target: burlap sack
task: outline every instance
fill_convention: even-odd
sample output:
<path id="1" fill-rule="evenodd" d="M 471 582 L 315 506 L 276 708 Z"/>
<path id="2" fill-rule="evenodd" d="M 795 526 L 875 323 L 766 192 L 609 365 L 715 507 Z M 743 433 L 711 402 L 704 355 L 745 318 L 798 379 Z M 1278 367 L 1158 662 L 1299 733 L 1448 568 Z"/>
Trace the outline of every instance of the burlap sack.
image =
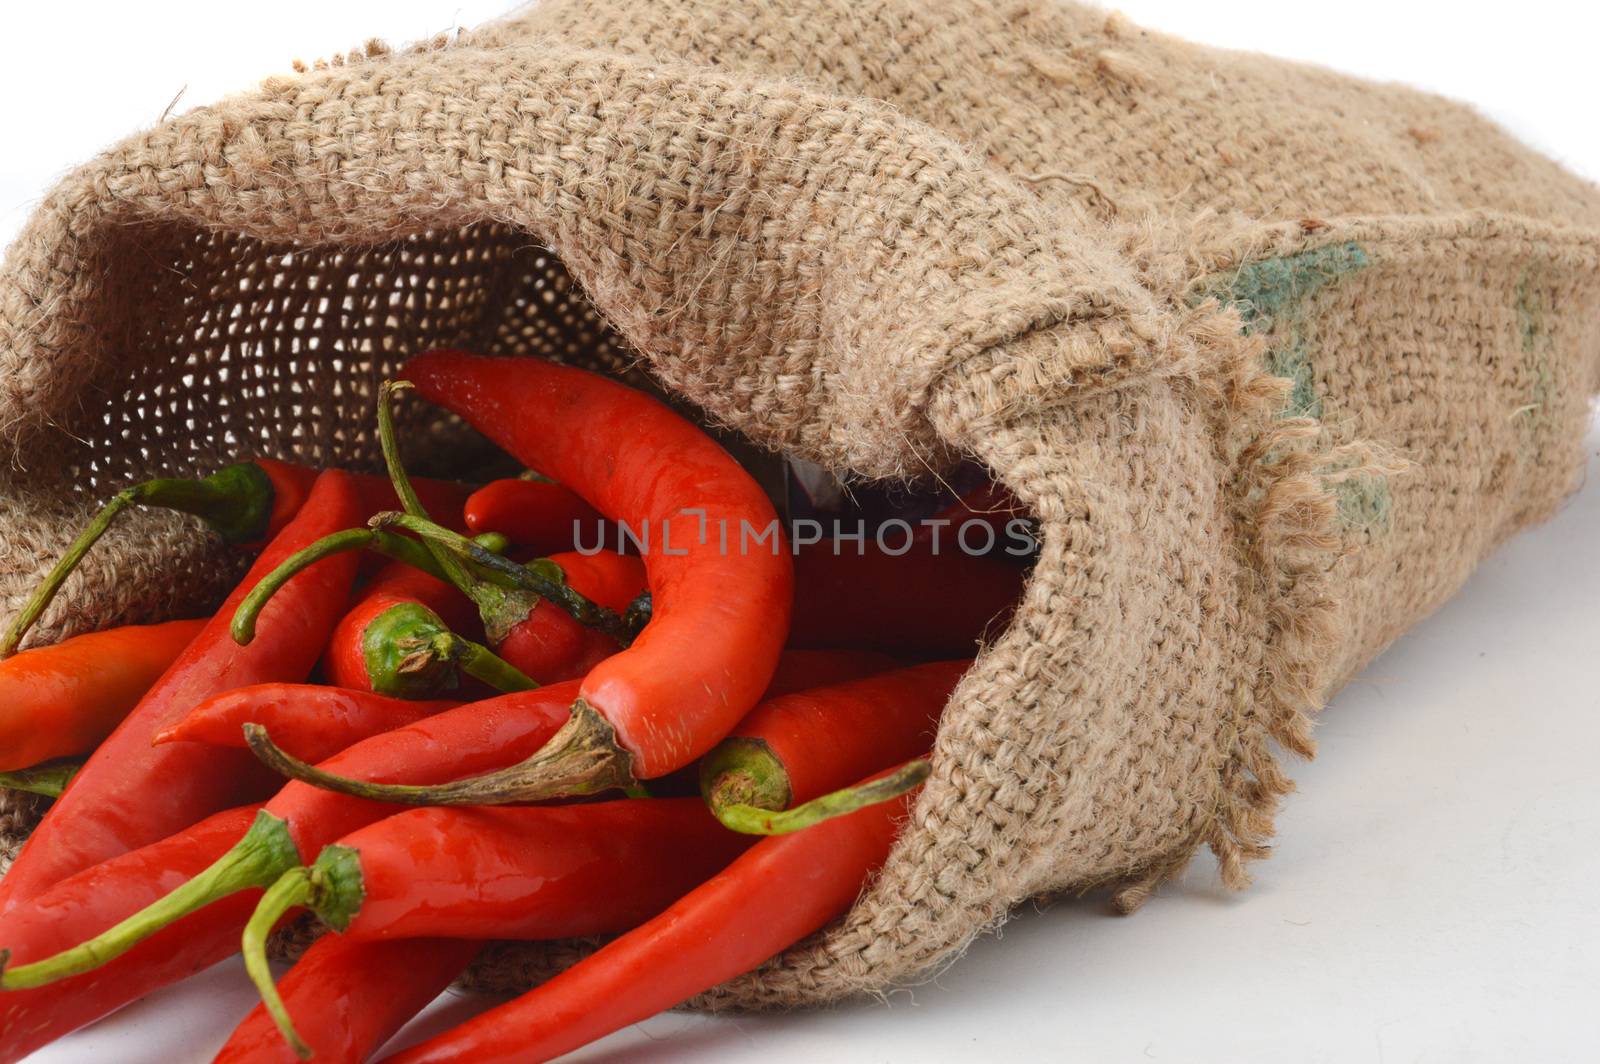
<path id="1" fill-rule="evenodd" d="M 922 476 L 964 452 L 985 461 L 1041 518 L 1044 547 L 1020 613 L 960 686 L 938 741 L 935 771 L 886 869 L 841 924 L 711 997 L 714 1005 L 814 1003 L 924 975 L 1026 897 L 1111 883 L 1127 909 L 1208 845 L 1231 886 L 1262 850 L 1287 781 L 1273 747 L 1310 754 L 1308 715 L 1352 672 L 1449 595 L 1502 537 L 1552 511 L 1580 477 L 1588 397 L 1600 382 L 1600 194 L 1457 104 L 1289 63 L 1195 47 L 1077 5 L 1023 2 L 555 0 L 479 30 L 392 55 L 380 45 L 138 133 L 69 175 L 39 207 L 0 274 L 1 601 L 12 610 L 107 487 L 157 472 L 207 469 L 244 452 L 371 465 L 373 385 L 405 354 L 441 342 L 618 367 L 636 357 L 662 384 L 753 439 L 864 478 Z M 234 574 L 188 521 L 144 515 L 108 537 L 41 632 L 45 636 L 199 606 Z M 500 956 L 494 978 L 531 974 L 545 955 Z"/>

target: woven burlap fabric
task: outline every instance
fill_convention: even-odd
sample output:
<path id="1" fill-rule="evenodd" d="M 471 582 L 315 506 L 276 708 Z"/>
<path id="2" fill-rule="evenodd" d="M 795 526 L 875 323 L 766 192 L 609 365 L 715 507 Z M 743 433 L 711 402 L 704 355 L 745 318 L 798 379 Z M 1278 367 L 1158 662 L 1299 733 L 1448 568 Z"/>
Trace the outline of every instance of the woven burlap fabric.
<path id="1" fill-rule="evenodd" d="M 814 1003 L 922 977 L 1026 897 L 1111 883 L 1128 909 L 1209 844 L 1232 886 L 1264 849 L 1275 804 L 1289 786 L 1273 747 L 1310 753 L 1309 715 L 1345 678 L 1451 593 L 1501 538 L 1554 509 L 1579 478 L 1588 399 L 1600 381 L 1600 194 L 1455 103 L 1287 63 L 1194 47 L 1082 7 L 1048 4 L 589 2 L 546 3 L 477 31 L 393 54 L 378 45 L 140 133 L 70 174 L 39 208 L 0 273 L 1 602 L 14 609 L 98 490 L 148 473 L 205 468 L 247 451 L 370 465 L 373 385 L 408 352 L 443 342 L 622 369 L 634 357 L 665 387 L 751 439 L 861 477 L 929 475 L 963 452 L 985 461 L 1040 517 L 1044 548 L 1015 622 L 982 655 L 947 710 L 930 779 L 887 867 L 841 924 L 705 999 L 707 1005 Z M 234 572 L 186 521 L 142 517 L 108 538 L 43 635 L 200 607 Z M 480 986 L 535 979 L 552 957 L 536 948 L 494 953 Z M 412 421 L 413 453 L 448 467 L 459 432 Z"/>

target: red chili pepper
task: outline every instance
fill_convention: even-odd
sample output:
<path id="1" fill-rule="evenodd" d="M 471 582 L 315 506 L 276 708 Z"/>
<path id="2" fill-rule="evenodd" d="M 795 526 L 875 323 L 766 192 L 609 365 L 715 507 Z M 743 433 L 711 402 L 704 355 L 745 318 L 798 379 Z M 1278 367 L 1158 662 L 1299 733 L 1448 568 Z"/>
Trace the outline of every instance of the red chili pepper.
<path id="1" fill-rule="evenodd" d="M 276 771 L 335 793 L 377 801 L 400 801 L 421 804 L 437 788 L 419 776 L 406 781 L 385 782 L 375 777 L 343 775 L 345 758 L 314 767 L 305 762 L 311 759 L 290 756 L 263 730 L 247 729 L 249 745 Z M 425 726 L 442 732 L 459 728 L 467 734 L 457 742 L 465 752 L 476 741 L 473 720 L 480 717 L 501 736 L 508 753 L 514 748 L 522 752 L 506 757 L 503 765 L 513 765 L 537 750 L 540 743 L 529 744 L 539 728 L 549 723 L 547 700 L 558 687 L 543 688 L 538 699 L 519 698 L 514 695 L 483 701 L 435 717 Z M 870 652 L 842 650 L 785 651 L 781 654 L 765 697 L 772 699 L 811 688 L 840 683 L 893 669 L 896 659 Z M 681 775 L 689 777 L 684 786 L 667 788 L 668 793 L 692 793 L 696 790 L 693 765 L 662 783 L 676 783 Z M 435 741 L 442 749 L 451 745 L 441 739 Z M 554 727 L 545 736 L 554 735 Z"/>
<path id="2" fill-rule="evenodd" d="M 545 939 L 594 934 L 630 927 L 655 914 L 728 863 L 754 841 L 722 827 L 698 799 L 628 799 L 564 806 L 407 810 L 356 830 L 323 849 L 311 867 L 293 869 L 257 907 L 262 914 L 277 909 L 267 928 L 291 908 L 307 907 L 329 926 L 354 939 L 419 937 Z"/>
<path id="3" fill-rule="evenodd" d="M 437 579 L 441 567 L 430 550 L 416 540 L 382 529 L 356 528 L 330 534 L 301 549 L 261 578 L 239 604 L 230 622 L 233 639 L 243 647 L 255 638 L 256 618 L 272 597 L 301 571 L 334 556 L 367 549 L 392 558 L 431 583 L 423 585 L 401 570 L 352 611 L 355 616 L 335 630 L 334 653 L 357 687 L 400 697 L 423 698 L 457 687 L 462 672 L 499 691 L 527 690 L 538 683 L 481 645 L 461 636 L 431 607 L 430 601 L 445 601 L 456 593 Z M 495 546 L 463 539 L 473 549 L 506 565 L 494 550 L 504 546 L 504 537 L 482 536 Z M 426 528 L 438 535 L 456 535 L 428 521 Z M 570 594 L 563 586 L 556 593 Z"/>
<path id="4" fill-rule="evenodd" d="M 537 682 L 456 633 L 475 624 L 476 612 L 472 603 L 442 579 L 397 560 L 379 572 L 361 599 L 334 630 L 325 659 L 328 676 L 335 685 L 407 698 L 430 698 L 459 686 L 458 669 L 482 680 L 498 691 L 530 689 Z"/>
<path id="5" fill-rule="evenodd" d="M 593 665 L 617 652 L 633 632 L 619 630 L 623 615 L 645 588 L 643 563 L 616 555 L 589 557 L 573 552 L 532 562 L 532 568 L 502 565 L 502 570 L 542 579 L 547 586 L 507 589 L 476 573 L 453 553 L 457 538 L 429 524 L 428 509 L 414 491 L 399 456 L 391 400 L 397 390 L 409 386 L 409 382 L 386 382 L 381 390 L 378 407 L 379 434 L 390 477 L 405 513 L 395 517 L 427 535 L 428 551 L 446 579 L 477 605 L 488 640 L 510 665 L 543 683 L 583 676 Z"/>
<path id="6" fill-rule="evenodd" d="M 606 632 L 579 623 L 570 615 L 544 598 L 535 598 L 531 608 L 497 640 L 491 632 L 490 640 L 497 652 L 512 664 L 543 684 L 582 677 L 599 663 L 622 650 L 616 638 Z M 589 556 L 570 551 L 551 555 L 546 561 L 560 568 L 568 585 L 589 600 L 622 615 L 645 588 L 645 568 L 641 559 L 606 551 Z"/>
<path id="7" fill-rule="evenodd" d="M 867 879 L 887 858 L 909 798 L 902 796 L 811 827 L 806 831 L 763 839 L 721 872 L 659 915 L 524 995 L 421 1044 L 385 1059 L 392 1064 L 527 1064 L 556 1057 L 670 1007 L 749 970 L 833 920 L 854 903 Z"/>
<path id="8" fill-rule="evenodd" d="M 202 620 L 185 620 L 145 626 L 126 626 L 77 636 L 54 645 L 32 649 L 0 662 L 0 771 L 16 771 L 51 759 L 88 753 L 113 731 L 206 623 Z"/>
<path id="9" fill-rule="evenodd" d="M 698 800 L 621 800 L 561 808 L 417 810 L 382 820 L 324 848 L 312 866 L 290 870 L 264 894 L 242 937 L 245 963 L 269 1010 L 301 1057 L 308 1056 L 275 992 L 265 953 L 266 938 L 286 913 L 303 906 L 344 937 L 362 940 L 431 936 L 527 939 L 550 939 L 621 931 L 645 921 L 728 864 L 752 841 L 723 829 Z"/>
<path id="10" fill-rule="evenodd" d="M 250 648 L 239 648 L 228 634 L 234 609 L 255 581 L 300 547 L 359 519 L 359 500 L 350 476 L 332 471 L 322 474 L 297 516 L 280 532 L 228 600 L 87 763 L 66 793 L 52 806 L 0 884 L 0 912 L 80 870 L 178 831 L 215 811 L 258 798 L 270 790 L 270 783 L 242 753 L 196 744 L 151 745 L 154 735 L 206 698 L 223 690 L 261 682 L 302 680 L 309 674 L 347 598 L 354 571 L 353 558 L 332 559 L 297 576 L 261 616 L 261 637 Z"/>
<path id="11" fill-rule="evenodd" d="M 847 786 L 885 764 L 906 762 L 931 748 L 943 709 L 961 676 L 972 663 L 968 660 L 922 665 L 831 686 L 797 692 L 763 702 L 701 761 L 701 790 L 709 807 L 724 825 L 736 831 L 758 834 L 780 834 L 805 828 L 815 823 L 897 795 L 894 777 L 880 777 L 865 789 Z"/>
<path id="12" fill-rule="evenodd" d="M 423 396 L 459 414 L 521 460 L 571 488 L 602 513 L 647 536 L 650 547 L 645 560 L 653 601 L 652 620 L 631 646 L 596 666 L 585 679 L 569 722 L 539 757 L 448 799 L 469 804 L 530 800 L 623 787 L 674 771 L 712 747 L 760 697 L 771 676 L 788 627 L 793 572 L 782 531 L 769 501 L 754 480 L 712 439 L 657 401 L 600 375 L 530 359 L 491 359 L 454 352 L 435 352 L 413 360 L 406 369 Z M 752 545 L 751 534 L 768 537 Z"/>
<path id="13" fill-rule="evenodd" d="M 466 501 L 463 512 L 466 527 L 470 533 L 500 532 L 516 544 L 541 556 L 572 550 L 577 544 L 580 530 L 588 529 L 598 542 L 602 518 L 592 507 L 572 491 L 550 480 L 512 478 L 492 481 L 472 494 Z"/>
<path id="14" fill-rule="evenodd" d="M 394 813 L 393 807 L 292 781 L 267 803 L 250 827 L 225 854 L 209 851 L 213 860 L 186 882 L 162 895 L 152 896 L 136 883 L 124 889 L 140 900 L 124 908 L 121 922 L 80 924 L 64 917 L 78 932 L 70 948 L 0 972 L 0 990 L 37 987 L 84 973 L 136 946 L 180 918 L 202 921 L 218 899 L 249 889 L 265 887 L 339 837 Z M 320 769 L 289 760 L 306 774 L 353 772 L 375 781 L 444 780 L 514 764 L 539 749 L 565 720 L 579 685 L 567 683 L 461 706 L 397 730 L 370 736 L 327 760 Z M 128 1001 L 150 987 L 124 987 Z M 0 918 L 0 946 L 6 946 L 7 924 Z M 246 725 L 247 734 L 266 734 L 254 725 Z M 270 748 L 275 757 L 286 758 L 279 749 Z"/>
<path id="15" fill-rule="evenodd" d="M 927 545 L 911 545 L 903 555 L 894 556 L 869 543 L 860 554 L 856 544 L 825 541 L 800 549 L 795 560 L 795 600 L 789 642 L 795 647 L 848 646 L 931 657 L 969 656 L 984 633 L 998 630 L 1020 599 L 1027 576 L 1026 570 L 997 558 L 967 555 L 952 545 L 937 552 Z"/>
<path id="16" fill-rule="evenodd" d="M 184 978 L 237 949 L 239 931 L 257 902 L 260 892 L 243 892 L 172 926 L 94 971 L 49 987 L 0 993 L 0 1061 L 10 1063 L 158 988 Z M 49 956 L 106 927 L 205 868 L 246 830 L 259 807 L 249 806 L 216 814 L 175 836 L 123 854 L 73 875 L 33 898 L 19 901 L 0 921 L 9 959 L 25 963 Z"/>
<path id="17" fill-rule="evenodd" d="M 184 512 L 200 518 L 227 543 L 248 547 L 271 540 L 295 517 L 308 497 L 318 471 L 275 459 L 259 458 L 227 466 L 205 478 L 169 478 L 152 480 L 120 491 L 110 499 L 74 542 L 23 607 L 0 642 L 0 658 L 15 653 L 28 630 L 43 613 L 75 567 L 123 511 L 133 506 L 150 506 Z M 425 504 L 446 515 L 458 514 L 467 493 L 464 487 L 449 482 L 418 480 L 415 485 Z M 358 477 L 356 488 L 362 495 L 362 516 L 393 508 L 396 502 L 386 480 L 374 477 Z M 459 527 L 455 522 L 446 520 L 448 527 Z"/>
<path id="18" fill-rule="evenodd" d="M 242 726 L 252 722 L 268 728 L 276 740 L 302 759 L 317 763 L 367 737 L 402 727 L 457 706 L 460 702 L 444 700 L 425 701 L 395 698 L 362 691 L 310 684 L 270 683 L 230 690 L 203 701 L 181 720 L 158 732 L 155 743 L 198 742 L 227 747 L 246 748 Z"/>
<path id="19" fill-rule="evenodd" d="M 382 941 L 353 941 L 336 934 L 326 934 L 312 944 L 278 985 L 278 990 L 302 1037 L 322 1064 L 360 1064 L 443 991 L 481 949 L 481 941 L 419 938 Z M 212 1064 L 293 1064 L 298 1059 L 264 1006 L 260 1004 L 239 1024 Z"/>
<path id="20" fill-rule="evenodd" d="M 419 605 L 431 611 L 449 628 L 458 630 L 470 627 L 477 616 L 472 604 L 447 583 L 428 573 L 399 561 L 387 563 L 366 586 L 357 602 L 334 629 L 324 659 L 324 670 L 330 682 L 339 687 L 397 695 L 403 692 L 373 686 L 373 669 L 368 660 L 370 635 L 375 643 L 383 637 L 371 631 L 371 626 L 393 607 Z"/>

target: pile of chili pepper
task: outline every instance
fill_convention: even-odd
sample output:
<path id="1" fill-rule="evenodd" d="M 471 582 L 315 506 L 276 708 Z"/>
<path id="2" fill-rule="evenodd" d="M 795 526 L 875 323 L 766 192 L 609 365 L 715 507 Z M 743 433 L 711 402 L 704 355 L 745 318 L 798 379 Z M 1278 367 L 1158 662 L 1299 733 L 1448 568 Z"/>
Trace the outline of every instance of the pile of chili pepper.
<path id="1" fill-rule="evenodd" d="M 887 856 L 913 790 L 927 775 L 939 717 L 985 632 L 1019 596 L 1026 569 L 994 557 L 810 545 L 797 555 L 759 484 L 704 432 L 656 400 L 603 376 L 551 363 L 436 350 L 412 360 L 377 400 L 387 477 L 320 471 L 260 458 L 197 480 L 157 480 L 118 492 L 71 547 L 0 642 L 0 784 L 50 795 L 54 802 L 0 884 L 0 1062 L 9 1061 L 239 950 L 262 998 L 216 1059 L 364 1061 L 469 965 L 485 942 L 613 935 L 610 943 L 539 988 L 389 1059 L 409 1062 L 542 1060 L 567 1052 L 752 969 L 842 915 Z M 18 652 L 31 627 L 112 520 L 137 505 L 192 513 L 229 543 L 260 551 L 244 580 L 211 617 L 100 631 Z M 404 389 L 463 418 L 530 470 L 480 487 L 410 478 L 395 443 L 393 408 Z M 276 985 L 265 955 L 270 933 L 303 912 L 329 928 Z M 579 528 L 604 522 L 626 531 L 633 550 L 581 549 Z"/>

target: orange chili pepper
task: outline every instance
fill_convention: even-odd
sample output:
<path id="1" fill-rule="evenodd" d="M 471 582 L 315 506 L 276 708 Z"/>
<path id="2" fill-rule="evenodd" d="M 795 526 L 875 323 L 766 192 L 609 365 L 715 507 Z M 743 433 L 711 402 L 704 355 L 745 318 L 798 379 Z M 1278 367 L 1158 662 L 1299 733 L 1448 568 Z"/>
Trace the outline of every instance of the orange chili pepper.
<path id="1" fill-rule="evenodd" d="M 205 620 L 182 620 L 152 625 L 132 625 L 76 636 L 54 645 L 32 649 L 0 662 L 0 771 L 13 771 L 56 758 L 88 753 L 111 733 L 204 626 Z"/>

